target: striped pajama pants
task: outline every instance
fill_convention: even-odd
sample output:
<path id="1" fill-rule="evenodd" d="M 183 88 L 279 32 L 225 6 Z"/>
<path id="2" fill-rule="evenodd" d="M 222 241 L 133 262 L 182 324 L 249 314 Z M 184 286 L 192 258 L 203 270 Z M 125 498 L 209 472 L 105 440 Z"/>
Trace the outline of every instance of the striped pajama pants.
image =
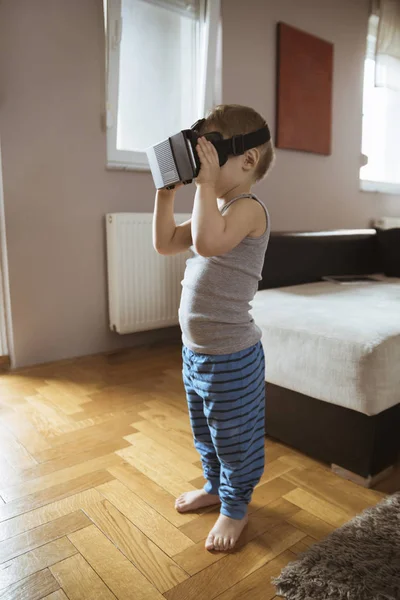
<path id="1" fill-rule="evenodd" d="M 234 519 L 244 518 L 255 486 L 259 481 L 264 469 L 265 401 L 265 360 L 262 346 L 260 342 L 254 346 L 234 354 L 213 356 L 195 353 L 186 347 L 183 348 L 183 376 L 195 446 L 201 457 L 204 475 L 207 482 L 204 489 L 211 494 L 219 494 L 221 501 L 221 513 Z"/>

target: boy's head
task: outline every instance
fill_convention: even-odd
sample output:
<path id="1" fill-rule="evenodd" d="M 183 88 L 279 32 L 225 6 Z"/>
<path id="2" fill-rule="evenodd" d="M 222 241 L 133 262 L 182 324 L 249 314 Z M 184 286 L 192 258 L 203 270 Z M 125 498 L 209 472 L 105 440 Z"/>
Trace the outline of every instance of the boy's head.
<path id="1" fill-rule="evenodd" d="M 246 184 L 252 185 L 264 178 L 272 166 L 274 159 L 274 150 L 272 140 L 260 146 L 246 151 L 244 155 L 229 157 L 228 161 L 221 169 L 220 179 L 218 183 L 218 190 L 221 196 L 234 187 Z M 239 105 L 219 105 L 212 110 L 206 118 L 199 133 L 203 134 L 215 131 L 220 132 L 225 139 L 237 135 L 251 133 L 267 125 L 265 119 L 252 108 Z"/>

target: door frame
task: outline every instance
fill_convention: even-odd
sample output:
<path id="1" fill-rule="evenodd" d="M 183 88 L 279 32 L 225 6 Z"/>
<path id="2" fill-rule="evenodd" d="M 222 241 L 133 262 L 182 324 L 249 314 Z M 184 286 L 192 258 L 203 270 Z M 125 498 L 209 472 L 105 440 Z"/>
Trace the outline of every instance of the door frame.
<path id="1" fill-rule="evenodd" d="M 15 365 L 12 324 L 11 311 L 11 303 L 9 279 L 7 246 L 5 216 L 4 192 L 3 183 L 2 168 L 1 139 L 0 142 L 0 311 L 3 305 L 3 309 L 0 315 L 0 334 L 2 342 L 5 347 L 12 366 Z"/>

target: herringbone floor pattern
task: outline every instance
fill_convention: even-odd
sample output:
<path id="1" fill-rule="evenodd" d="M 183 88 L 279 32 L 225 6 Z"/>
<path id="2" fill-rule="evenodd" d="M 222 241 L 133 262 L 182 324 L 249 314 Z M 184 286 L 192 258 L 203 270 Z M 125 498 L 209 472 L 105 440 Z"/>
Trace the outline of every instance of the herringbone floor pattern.
<path id="1" fill-rule="evenodd" d="M 183 516 L 174 511 L 174 496 L 203 484 L 199 458 L 193 447 L 181 379 L 180 349 L 175 346 L 158 346 L 109 356 L 93 357 L 30 369 L 0 377 L 0 600 L 130 600 L 214 600 L 270 600 L 276 596 L 270 581 L 298 553 L 380 499 L 383 493 L 363 489 L 330 473 L 329 469 L 277 443 L 266 441 L 267 467 L 250 506 L 250 521 L 236 552 L 229 554 L 209 553 L 204 550 L 204 540 L 218 513 L 214 509 Z"/>

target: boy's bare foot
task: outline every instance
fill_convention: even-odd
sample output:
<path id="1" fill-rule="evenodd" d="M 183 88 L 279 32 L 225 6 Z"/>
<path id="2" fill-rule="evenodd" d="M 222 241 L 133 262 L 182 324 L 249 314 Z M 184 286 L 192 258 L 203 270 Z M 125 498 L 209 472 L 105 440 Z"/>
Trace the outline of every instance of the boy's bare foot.
<path id="1" fill-rule="evenodd" d="M 175 507 L 178 512 L 185 512 L 199 509 L 200 508 L 206 507 L 220 503 L 220 499 L 218 495 L 209 494 L 203 489 L 192 491 L 183 494 L 177 499 L 175 503 Z"/>
<path id="2" fill-rule="evenodd" d="M 246 515 L 243 519 L 239 520 L 233 519 L 221 514 L 213 528 L 209 534 L 206 541 L 205 546 L 207 550 L 226 551 L 233 549 L 243 530 L 248 521 L 248 516 Z"/>

